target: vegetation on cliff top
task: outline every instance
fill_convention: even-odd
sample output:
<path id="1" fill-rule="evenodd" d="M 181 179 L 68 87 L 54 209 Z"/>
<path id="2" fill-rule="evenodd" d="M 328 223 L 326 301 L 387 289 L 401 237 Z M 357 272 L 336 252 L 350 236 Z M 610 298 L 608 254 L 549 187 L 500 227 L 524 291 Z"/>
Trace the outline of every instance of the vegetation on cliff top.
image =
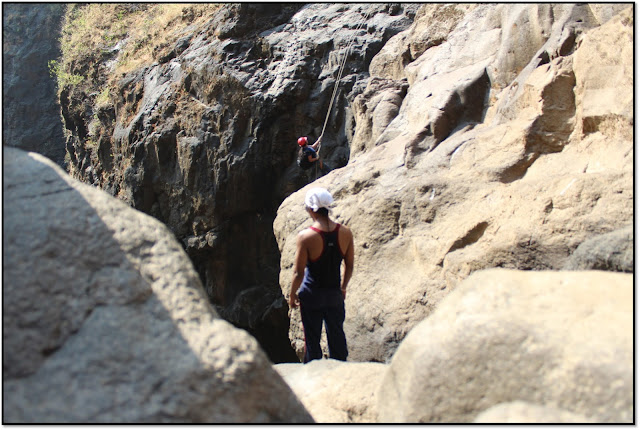
<path id="1" fill-rule="evenodd" d="M 220 4 L 186 4 L 101 3 L 99 4 L 70 4 L 67 8 L 60 37 L 61 57 L 59 61 L 50 63 L 50 70 L 57 76 L 59 93 L 66 85 L 76 86 L 80 85 L 87 94 L 97 95 L 105 101 L 109 91 L 101 87 L 109 81 L 109 77 L 118 77 L 153 63 L 165 48 L 171 46 L 182 35 L 182 31 L 189 25 L 211 18 L 211 13 L 219 8 Z M 108 65 L 100 70 L 99 64 Z"/>
<path id="2" fill-rule="evenodd" d="M 190 4 L 186 3 L 172 4 L 132 3 L 67 4 L 59 38 L 61 54 L 60 58 L 49 62 L 50 73 L 57 79 L 58 98 L 82 100 L 80 111 L 74 112 L 73 116 L 91 116 L 84 148 L 94 156 L 100 140 L 110 139 L 112 125 L 108 115 L 100 119 L 99 111 L 114 106 L 117 97 L 116 82 L 128 74 L 153 64 L 175 45 L 176 41 L 198 28 L 211 19 L 215 12 L 220 8 L 220 4 Z"/>

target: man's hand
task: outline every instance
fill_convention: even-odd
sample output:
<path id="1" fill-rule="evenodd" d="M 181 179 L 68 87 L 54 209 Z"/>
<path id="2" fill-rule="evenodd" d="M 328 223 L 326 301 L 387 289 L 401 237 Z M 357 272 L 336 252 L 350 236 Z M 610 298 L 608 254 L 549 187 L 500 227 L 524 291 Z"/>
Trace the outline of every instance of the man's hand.
<path id="1" fill-rule="evenodd" d="M 297 308 L 299 305 L 299 301 L 298 297 L 297 292 L 292 292 L 290 295 L 289 300 L 289 304 L 292 309 Z"/>
<path id="2" fill-rule="evenodd" d="M 316 152 L 319 145 L 320 145 L 322 140 L 322 136 L 318 138 L 314 144 L 310 145 Z"/>

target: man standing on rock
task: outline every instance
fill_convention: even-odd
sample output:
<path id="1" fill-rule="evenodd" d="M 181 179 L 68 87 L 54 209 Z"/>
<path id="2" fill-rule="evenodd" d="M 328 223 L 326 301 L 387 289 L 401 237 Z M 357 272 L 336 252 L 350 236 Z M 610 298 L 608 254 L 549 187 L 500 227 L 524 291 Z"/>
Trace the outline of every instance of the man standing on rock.
<path id="1" fill-rule="evenodd" d="M 329 209 L 333 202 L 331 194 L 325 188 L 313 188 L 308 191 L 305 198 L 305 207 L 313 222 L 310 227 L 300 232 L 297 237 L 297 248 L 289 303 L 292 308 L 300 307 L 305 339 L 304 363 L 323 357 L 320 343 L 323 320 L 326 328 L 330 358 L 346 361 L 348 353 L 346 339 L 343 328 L 345 317 L 345 307 L 346 289 L 353 271 L 354 257 L 353 235 L 348 227 L 338 224 L 329 218 Z M 342 277 L 340 271 L 343 260 L 345 264 Z"/>

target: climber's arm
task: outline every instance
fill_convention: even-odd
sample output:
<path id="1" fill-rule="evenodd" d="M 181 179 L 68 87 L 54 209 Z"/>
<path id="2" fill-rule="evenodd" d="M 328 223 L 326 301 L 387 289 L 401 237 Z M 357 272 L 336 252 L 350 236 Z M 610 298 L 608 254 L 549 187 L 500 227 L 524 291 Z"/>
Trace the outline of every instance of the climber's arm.
<path id="1" fill-rule="evenodd" d="M 323 136 L 319 137 L 315 143 L 309 146 L 312 148 L 317 152 L 318 150 L 319 144 L 320 146 L 322 139 L 322 137 Z"/>

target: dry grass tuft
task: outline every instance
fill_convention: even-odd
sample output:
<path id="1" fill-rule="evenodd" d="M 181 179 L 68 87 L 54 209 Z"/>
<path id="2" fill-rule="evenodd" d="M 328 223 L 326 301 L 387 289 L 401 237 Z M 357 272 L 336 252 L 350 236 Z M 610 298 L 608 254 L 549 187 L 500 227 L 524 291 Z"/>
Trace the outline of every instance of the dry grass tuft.
<path id="1" fill-rule="evenodd" d="M 117 156 L 118 152 L 112 140 L 114 121 L 114 108 L 119 97 L 116 82 L 126 74 L 150 65 L 174 46 L 176 41 L 188 32 L 192 33 L 209 21 L 219 8 L 221 4 L 206 4 L 116 3 L 68 4 L 61 32 L 60 43 L 62 54 L 59 60 L 49 61 L 49 71 L 57 77 L 59 95 L 66 91 L 66 97 L 77 101 L 69 103 L 68 108 L 81 109 L 88 126 L 88 132 L 84 141 L 80 142 L 95 164 L 99 164 L 98 158 L 105 157 L 107 141 L 111 140 L 110 158 Z M 137 101 L 124 103 L 122 109 L 124 116 L 133 115 L 137 108 Z M 102 155 L 97 154 L 102 149 Z M 68 156 L 69 167 L 71 162 Z"/>
<path id="2" fill-rule="evenodd" d="M 112 74 L 121 75 L 151 64 L 155 61 L 154 54 L 161 47 L 172 45 L 181 35 L 181 31 L 191 24 L 196 24 L 207 19 L 219 8 L 220 4 L 182 3 L 173 4 L 151 3 L 92 3 L 88 4 L 69 4 L 60 38 L 62 54 L 59 70 L 67 76 L 81 76 L 92 80 L 96 77 L 87 76 L 86 65 L 93 62 L 91 56 L 98 62 L 102 56 L 116 57 L 111 70 Z"/>

